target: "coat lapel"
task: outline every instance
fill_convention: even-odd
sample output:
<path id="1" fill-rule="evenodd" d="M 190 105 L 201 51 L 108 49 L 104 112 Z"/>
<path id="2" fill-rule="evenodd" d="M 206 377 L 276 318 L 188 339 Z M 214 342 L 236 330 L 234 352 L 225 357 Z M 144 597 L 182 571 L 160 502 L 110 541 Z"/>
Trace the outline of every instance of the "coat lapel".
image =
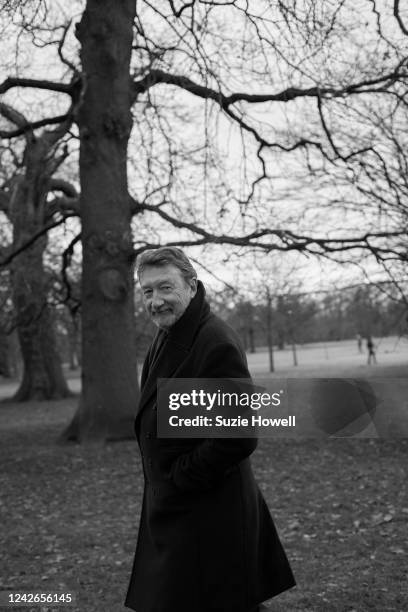
<path id="1" fill-rule="evenodd" d="M 143 409 L 147 404 L 156 392 L 157 388 L 157 378 L 170 378 L 188 354 L 188 351 L 181 347 L 171 347 L 171 355 L 170 352 L 170 346 L 168 340 L 165 340 L 160 352 L 149 371 L 146 381 L 143 387 L 140 399 L 137 416 L 139 416 Z"/>
<path id="2" fill-rule="evenodd" d="M 188 355 L 199 327 L 207 317 L 210 311 L 208 304 L 205 298 L 205 290 L 202 282 L 198 281 L 197 292 L 182 316 L 175 324 L 168 333 L 160 330 L 156 336 L 149 352 L 152 358 L 151 364 L 145 364 L 146 381 L 142 381 L 141 395 L 136 418 L 138 418 L 143 410 L 157 390 L 157 378 L 171 378 Z M 155 348 L 163 341 L 158 352 L 155 356 Z"/>

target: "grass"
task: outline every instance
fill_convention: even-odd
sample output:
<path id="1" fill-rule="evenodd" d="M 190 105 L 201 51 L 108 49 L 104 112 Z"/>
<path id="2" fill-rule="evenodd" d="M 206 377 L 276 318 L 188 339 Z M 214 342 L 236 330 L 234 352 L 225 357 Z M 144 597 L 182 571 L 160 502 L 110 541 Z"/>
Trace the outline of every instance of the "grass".
<path id="1" fill-rule="evenodd" d="M 74 398 L 57 402 L 22 404 L 4 403 L 0 405 L 1 519 L 1 589 L 54 591 L 69 588 L 77 593 L 77 604 L 68 609 L 78 612 L 122 612 L 136 540 L 142 493 L 142 474 L 136 443 L 131 441 L 100 446 L 56 445 L 55 440 L 76 409 Z M 289 441 L 291 440 L 261 440 L 252 459 L 258 480 L 272 513 L 294 570 L 298 586 L 273 600 L 270 610 L 290 612 L 403 611 L 408 610 L 408 584 L 406 570 L 408 505 L 407 490 L 408 440 L 350 439 Z"/>

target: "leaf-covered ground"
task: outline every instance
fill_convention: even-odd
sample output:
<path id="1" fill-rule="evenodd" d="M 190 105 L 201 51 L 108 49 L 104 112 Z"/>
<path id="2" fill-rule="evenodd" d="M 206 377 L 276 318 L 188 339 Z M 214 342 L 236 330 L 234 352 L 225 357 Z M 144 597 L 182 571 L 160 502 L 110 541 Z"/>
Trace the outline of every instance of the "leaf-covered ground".
<path id="1" fill-rule="evenodd" d="M 22 404 L 0 403 L 0 432 L 1 491 L 0 512 L 1 548 L 1 589 L 52 591 L 70 589 L 77 593 L 77 605 L 66 609 L 82 612 L 124 612 L 123 603 L 136 540 L 142 493 L 141 467 L 135 442 L 114 443 L 104 446 L 57 445 L 55 441 L 77 407 L 75 398 L 58 402 Z M 338 439 L 323 441 L 262 440 L 253 457 L 255 471 L 276 523 L 296 575 L 298 587 L 274 599 L 270 609 L 276 611 L 349 611 L 408 611 L 407 540 L 408 505 L 407 489 L 408 440 Z"/>

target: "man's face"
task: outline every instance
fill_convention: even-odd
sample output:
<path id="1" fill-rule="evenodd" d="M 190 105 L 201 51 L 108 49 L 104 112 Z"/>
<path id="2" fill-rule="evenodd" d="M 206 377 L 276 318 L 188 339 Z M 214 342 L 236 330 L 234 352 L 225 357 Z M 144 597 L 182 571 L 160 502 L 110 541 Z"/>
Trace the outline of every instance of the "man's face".
<path id="1" fill-rule="evenodd" d="M 196 292 L 196 278 L 187 283 L 183 277 L 181 272 L 175 265 L 166 265 L 164 266 L 147 266 L 142 272 L 139 279 L 142 290 L 145 307 L 153 322 L 160 328 L 168 331 L 182 315 Z"/>

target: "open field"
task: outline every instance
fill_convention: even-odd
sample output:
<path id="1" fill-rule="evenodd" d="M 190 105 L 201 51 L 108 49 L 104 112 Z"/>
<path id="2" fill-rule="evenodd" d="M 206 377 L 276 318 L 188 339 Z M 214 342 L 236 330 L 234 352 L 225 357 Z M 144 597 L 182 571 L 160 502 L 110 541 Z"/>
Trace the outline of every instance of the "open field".
<path id="1" fill-rule="evenodd" d="M 272 376 L 283 377 L 317 377 L 321 376 L 380 377 L 408 377 L 408 338 L 392 336 L 390 337 L 373 339 L 377 347 L 376 351 L 377 365 L 367 366 L 367 351 L 363 345 L 363 353 L 358 352 L 356 340 L 345 340 L 336 342 L 318 343 L 297 346 L 298 365 L 294 367 L 292 349 L 288 346 L 282 351 L 274 350 L 275 371 Z M 269 373 L 269 363 L 266 348 L 261 348 L 254 354 L 247 355 L 252 375 L 257 376 Z"/>
<path id="2" fill-rule="evenodd" d="M 142 493 L 141 467 L 135 441 L 98 446 L 58 445 L 56 439 L 73 414 L 77 401 L 76 397 L 58 402 L 18 404 L 3 401 L 0 405 L 0 475 L 1 589 L 53 591 L 68 588 L 76 592 L 78 601 L 70 610 L 77 612 L 124 612 L 123 603 L 135 545 Z M 324 612 L 407 611 L 408 605 L 407 556 L 408 497 L 407 492 L 408 439 L 270 440 L 261 440 L 253 458 L 256 475 L 274 517 L 297 578 L 297 588 L 274 599 L 270 610 L 284 612 Z M 392 379 L 402 376 L 408 362 L 402 353 L 379 353 L 376 373 Z M 332 375 L 354 377 L 359 355 L 342 359 L 348 347 L 337 343 L 339 370 L 334 365 L 335 346 L 328 346 L 329 362 L 333 358 Z M 323 377 L 316 346 L 309 349 L 308 376 Z M 261 367 L 261 353 L 249 358 L 255 376 L 266 372 Z M 14 387 L 8 383 L 0 386 L 3 399 Z M 78 390 L 78 377 L 69 383 Z"/>
<path id="3" fill-rule="evenodd" d="M 292 349 L 288 347 L 281 351 L 274 349 L 275 373 L 269 373 L 268 356 L 266 347 L 258 347 L 255 354 L 247 354 L 250 371 L 253 376 L 257 377 L 266 375 L 279 378 L 288 377 L 319 377 L 324 376 L 343 377 L 384 378 L 401 377 L 408 378 L 408 338 L 392 336 L 380 339 L 374 339 L 377 349 L 377 365 L 367 366 L 367 354 L 365 350 L 360 354 L 357 349 L 357 344 L 355 340 L 345 340 L 337 342 L 317 343 L 301 345 L 297 345 L 298 366 L 294 367 Z M 16 381 L 9 381 L 0 377 L 0 399 L 9 397 L 14 393 L 18 386 Z M 80 375 L 78 371 L 74 372 L 66 371 L 70 388 L 76 393 L 80 392 Z M 141 364 L 139 364 L 139 375 L 141 370 Z"/>

